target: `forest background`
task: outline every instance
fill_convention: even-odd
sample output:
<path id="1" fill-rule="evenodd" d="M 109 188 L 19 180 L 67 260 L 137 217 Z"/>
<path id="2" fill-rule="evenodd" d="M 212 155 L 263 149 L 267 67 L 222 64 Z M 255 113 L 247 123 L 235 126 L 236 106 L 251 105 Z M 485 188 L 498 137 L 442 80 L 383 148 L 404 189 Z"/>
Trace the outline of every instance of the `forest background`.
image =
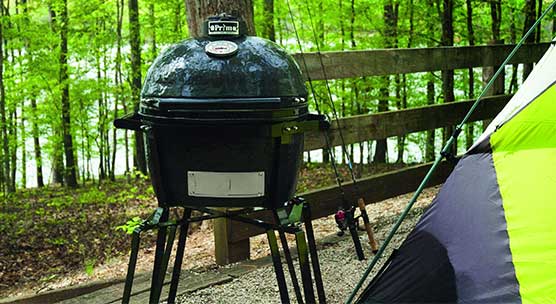
<path id="1" fill-rule="evenodd" d="M 11 0 L 2 2 L 0 30 L 0 152 L 0 193 L 10 193 L 19 188 L 56 184 L 75 187 L 88 181 L 114 180 L 117 175 L 136 171 L 147 174 L 142 138 L 129 132 L 116 131 L 112 125 L 114 119 L 137 108 L 142 80 L 150 64 L 165 47 L 188 37 L 186 3 L 182 0 L 155 1 L 151 0 L 137 1 Z M 291 2 L 304 52 L 315 51 L 318 43 L 322 51 L 380 48 L 404 48 L 475 45 L 497 42 L 515 43 L 549 2 L 540 0 L 422 0 L 304 0 Z M 335 103 L 341 117 L 450 101 L 474 97 L 481 86 L 480 69 L 454 71 L 454 96 L 443 96 L 441 74 L 430 73 L 338 80 L 330 82 Z M 432 159 L 442 140 L 441 132 L 413 133 L 407 138 L 356 145 L 348 150 L 356 162 L 418 162 Z M 285 1 L 255 0 L 253 6 L 257 34 L 274 41 L 292 52 L 300 52 Z M 529 42 L 550 41 L 556 30 L 554 11 Z M 515 92 L 524 72 L 515 66 L 508 68 L 507 93 Z M 470 127 L 466 138 L 460 141 L 460 150 L 469 144 L 482 128 Z M 327 161 L 326 153 L 306 153 L 307 161 Z M 325 94 L 323 82 L 316 82 L 318 96 Z"/>

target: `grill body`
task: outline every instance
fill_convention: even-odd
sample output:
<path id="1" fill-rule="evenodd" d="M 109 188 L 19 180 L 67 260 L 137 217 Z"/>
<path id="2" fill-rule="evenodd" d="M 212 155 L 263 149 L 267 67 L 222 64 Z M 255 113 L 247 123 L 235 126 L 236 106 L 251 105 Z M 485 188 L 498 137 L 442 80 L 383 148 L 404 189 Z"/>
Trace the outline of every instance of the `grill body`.
<path id="1" fill-rule="evenodd" d="M 240 207 L 254 207 L 277 208 L 293 197 L 297 181 L 297 174 L 302 161 L 304 133 L 321 118 L 308 114 L 307 93 L 299 68 L 291 56 L 273 42 L 256 37 L 236 36 L 224 39 L 207 37 L 199 39 L 189 39 L 168 48 L 157 58 L 148 71 L 143 88 L 138 112 L 115 121 L 117 127 L 138 130 L 146 135 L 148 165 L 156 195 L 161 206 Z M 237 46 L 236 52 L 225 56 L 213 56 L 207 50 L 211 43 L 218 45 L 223 41 L 231 42 Z"/>

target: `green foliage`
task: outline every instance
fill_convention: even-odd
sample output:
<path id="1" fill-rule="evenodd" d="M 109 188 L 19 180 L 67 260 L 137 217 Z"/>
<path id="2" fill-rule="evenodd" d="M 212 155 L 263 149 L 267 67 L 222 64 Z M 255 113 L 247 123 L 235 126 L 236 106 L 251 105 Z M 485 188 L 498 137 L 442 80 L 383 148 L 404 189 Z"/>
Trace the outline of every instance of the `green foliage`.
<path id="1" fill-rule="evenodd" d="M 79 195 L 78 202 L 81 204 L 94 204 L 105 203 L 107 198 L 106 193 L 97 189 L 98 188 L 93 188 L 88 191 L 83 193 Z"/>
<path id="2" fill-rule="evenodd" d="M 85 262 L 85 272 L 88 276 L 92 276 L 94 272 L 94 268 L 96 261 L 97 260 L 93 258 L 91 259 L 87 259 Z"/>
<path id="3" fill-rule="evenodd" d="M 133 218 L 129 220 L 123 225 L 118 226 L 114 229 L 118 230 L 116 231 L 120 230 L 124 231 L 127 234 L 132 234 L 136 228 L 140 226 L 143 221 L 140 217 L 133 217 Z"/>

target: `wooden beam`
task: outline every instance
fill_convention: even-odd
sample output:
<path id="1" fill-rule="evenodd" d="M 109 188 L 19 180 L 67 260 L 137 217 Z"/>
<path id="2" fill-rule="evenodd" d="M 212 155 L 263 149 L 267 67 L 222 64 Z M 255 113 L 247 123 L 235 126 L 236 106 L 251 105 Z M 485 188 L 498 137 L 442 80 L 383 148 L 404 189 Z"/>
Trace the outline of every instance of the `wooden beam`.
<path id="1" fill-rule="evenodd" d="M 312 80 L 335 79 L 369 76 L 377 76 L 467 68 L 472 67 L 495 66 L 500 65 L 511 51 L 515 45 L 483 45 L 481 46 L 446 47 L 399 49 L 381 49 L 349 51 L 322 52 L 320 59 L 318 53 L 305 53 L 303 57 L 299 54 L 293 54 L 307 80 L 307 70 Z M 521 63 L 530 63 L 538 61 L 549 47 L 550 43 L 523 45 L 508 64 Z M 321 66 L 321 58 L 324 68 L 324 73 Z M 306 71 L 304 61 L 307 65 Z"/>
<path id="2" fill-rule="evenodd" d="M 375 140 L 395 136 L 401 136 L 409 133 L 451 126 L 460 123 L 463 118 L 469 110 L 474 101 L 469 99 L 464 101 L 433 105 L 402 110 L 346 117 L 339 120 L 345 144 L 357 143 L 369 140 Z M 499 95 L 483 99 L 468 122 L 473 122 L 495 117 L 512 97 L 508 95 Z M 326 143 L 322 132 L 310 132 L 305 135 L 305 151 L 326 148 Z M 331 145 L 337 146 L 342 144 L 338 124 L 333 120 L 329 133 Z"/>
<path id="3" fill-rule="evenodd" d="M 247 259 L 250 257 L 250 244 L 249 239 L 237 240 L 230 240 L 230 237 L 235 234 L 236 225 L 230 220 L 226 218 L 218 218 L 213 220 L 214 228 L 215 256 L 216 264 L 221 265 L 225 265 Z"/>
<path id="4" fill-rule="evenodd" d="M 357 190 L 352 182 L 346 182 L 343 186 L 346 198 L 349 202 L 355 204 L 358 198 L 363 197 L 367 203 L 374 203 L 400 195 L 412 192 L 416 189 L 424 177 L 431 167 L 432 163 L 427 163 L 368 177 L 361 179 L 357 182 Z M 337 186 L 332 186 L 300 194 L 311 206 L 313 219 L 324 217 L 335 213 L 342 202 L 341 196 Z M 263 229 L 250 225 L 232 220 L 235 233 L 229 236 L 231 242 L 238 242 L 248 238 L 265 232 Z M 454 168 L 455 163 L 451 162 L 443 161 L 432 176 L 427 186 L 432 186 L 440 184 L 444 182 Z M 265 210 L 253 213 L 249 217 L 254 218 L 262 219 L 266 221 L 272 221 L 272 216 L 270 212 Z"/>

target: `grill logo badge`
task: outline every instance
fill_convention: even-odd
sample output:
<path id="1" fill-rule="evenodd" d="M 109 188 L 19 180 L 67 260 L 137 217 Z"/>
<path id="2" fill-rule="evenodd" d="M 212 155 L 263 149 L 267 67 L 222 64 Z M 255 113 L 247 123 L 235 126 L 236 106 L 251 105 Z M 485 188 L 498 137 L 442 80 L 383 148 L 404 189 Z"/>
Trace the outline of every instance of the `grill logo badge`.
<path id="1" fill-rule="evenodd" d="M 239 22 L 237 21 L 208 21 L 208 35 L 211 36 L 225 36 L 232 35 L 239 36 Z"/>
<path id="2" fill-rule="evenodd" d="M 238 50 L 238 45 L 235 43 L 231 41 L 223 40 L 216 40 L 218 41 L 213 41 L 209 43 L 205 46 L 205 52 L 209 55 L 217 57 L 226 57 L 234 55 Z"/>

